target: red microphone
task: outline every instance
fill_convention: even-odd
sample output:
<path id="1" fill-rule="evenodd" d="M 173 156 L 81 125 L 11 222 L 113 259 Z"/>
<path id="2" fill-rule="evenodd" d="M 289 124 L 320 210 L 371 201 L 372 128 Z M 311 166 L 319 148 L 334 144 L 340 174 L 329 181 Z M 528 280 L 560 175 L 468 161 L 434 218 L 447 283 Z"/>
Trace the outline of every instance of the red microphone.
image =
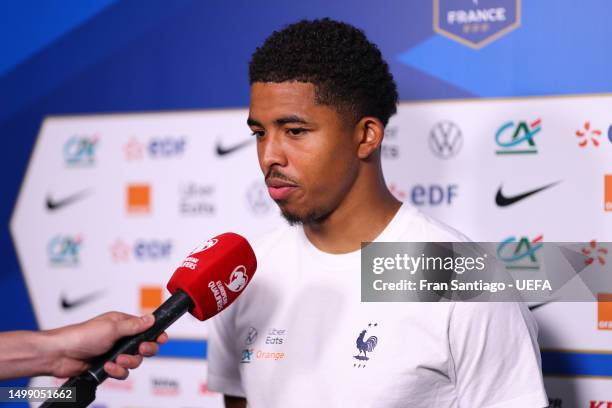
<path id="1" fill-rule="evenodd" d="M 244 290 L 253 277 L 257 266 L 256 258 L 252 248 L 246 239 L 236 233 L 224 233 L 207 241 L 193 250 L 176 270 L 167 285 L 172 296 L 153 312 L 155 323 L 151 328 L 140 334 L 123 338 L 108 352 L 94 361 L 91 369 L 77 377 L 73 377 L 63 384 L 62 388 L 76 387 L 76 402 L 46 402 L 40 407 L 65 407 L 76 408 L 85 407 L 95 400 L 95 388 L 109 376 L 103 368 L 106 361 L 115 361 L 120 354 L 137 354 L 140 343 L 154 340 L 187 311 L 201 321 L 212 317 L 230 305 Z"/>
<path id="2" fill-rule="evenodd" d="M 199 320 L 205 320 L 217 314 L 236 299 L 252 278 L 256 270 L 257 264 L 254 252 L 246 239 L 235 233 L 225 233 L 207 241 L 195 249 L 188 255 L 169 281 L 167 287 L 173 295 L 179 290 L 185 292 L 194 302 L 194 308 L 189 312 Z"/>

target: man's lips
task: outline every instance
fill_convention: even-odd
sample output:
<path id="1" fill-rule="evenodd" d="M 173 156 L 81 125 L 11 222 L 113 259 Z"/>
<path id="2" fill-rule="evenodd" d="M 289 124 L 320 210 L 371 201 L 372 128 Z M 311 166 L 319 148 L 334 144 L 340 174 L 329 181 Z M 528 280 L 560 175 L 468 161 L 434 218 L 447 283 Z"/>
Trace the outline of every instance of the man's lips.
<path id="1" fill-rule="evenodd" d="M 293 186 L 275 187 L 269 186 L 268 189 L 270 195 L 273 200 L 282 200 L 288 197 L 289 194 L 297 188 L 297 187 Z"/>
<path id="2" fill-rule="evenodd" d="M 268 190 L 270 195 L 272 199 L 277 200 L 282 200 L 288 197 L 289 194 L 294 191 L 297 187 L 295 184 L 289 183 L 285 181 L 276 179 L 271 179 L 266 182 L 268 186 Z"/>

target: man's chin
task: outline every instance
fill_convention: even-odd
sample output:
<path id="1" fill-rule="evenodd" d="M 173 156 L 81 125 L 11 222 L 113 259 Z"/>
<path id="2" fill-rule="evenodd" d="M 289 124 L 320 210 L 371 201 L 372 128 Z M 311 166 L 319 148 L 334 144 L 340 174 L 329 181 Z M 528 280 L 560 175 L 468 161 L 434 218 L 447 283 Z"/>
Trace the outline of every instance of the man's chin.
<path id="1" fill-rule="evenodd" d="M 313 210 L 309 212 L 301 213 L 284 208 L 280 206 L 281 214 L 290 226 L 301 225 L 307 225 L 320 223 L 326 219 L 329 214 Z"/>
<path id="2" fill-rule="evenodd" d="M 305 224 L 304 223 L 304 219 L 303 218 L 291 213 L 281 210 L 281 215 L 283 216 L 290 226 L 301 225 Z"/>

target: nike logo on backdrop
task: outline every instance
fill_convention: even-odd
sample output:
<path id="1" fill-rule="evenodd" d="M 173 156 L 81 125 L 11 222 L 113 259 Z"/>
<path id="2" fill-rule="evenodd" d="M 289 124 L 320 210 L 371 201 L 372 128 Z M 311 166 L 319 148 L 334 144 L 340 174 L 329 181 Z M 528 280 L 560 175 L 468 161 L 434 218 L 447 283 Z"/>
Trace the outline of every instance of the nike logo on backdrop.
<path id="1" fill-rule="evenodd" d="M 512 196 L 506 196 L 502 193 L 502 189 L 503 185 L 499 187 L 495 199 L 496 204 L 501 207 L 509 206 L 532 195 L 554 186 L 561 182 L 559 181 L 552 183 L 536 189 L 520 194 Z"/>
<path id="2" fill-rule="evenodd" d="M 529 305 L 528 308 L 531 311 L 533 311 L 540 308 L 541 307 L 546 305 L 550 303 L 552 301 L 546 301 L 548 302 L 543 302 L 535 304 Z"/>
<path id="3" fill-rule="evenodd" d="M 61 305 L 62 309 L 67 310 L 73 309 L 77 307 L 81 306 L 92 301 L 96 299 L 102 295 L 103 291 L 98 291 L 80 297 L 72 300 L 68 300 L 65 295 L 61 295 Z"/>
<path id="4" fill-rule="evenodd" d="M 227 155 L 239 150 L 240 149 L 245 147 L 251 143 L 254 142 L 254 139 L 250 140 L 246 140 L 237 144 L 227 147 L 221 146 L 221 142 L 217 142 L 216 147 L 216 153 L 218 156 L 222 156 Z"/>
<path id="5" fill-rule="evenodd" d="M 57 210 L 61 208 L 71 204 L 83 198 L 89 194 L 89 190 L 84 190 L 71 195 L 70 195 L 59 200 L 55 200 L 49 195 L 47 195 L 46 202 L 46 208 L 51 211 Z"/>

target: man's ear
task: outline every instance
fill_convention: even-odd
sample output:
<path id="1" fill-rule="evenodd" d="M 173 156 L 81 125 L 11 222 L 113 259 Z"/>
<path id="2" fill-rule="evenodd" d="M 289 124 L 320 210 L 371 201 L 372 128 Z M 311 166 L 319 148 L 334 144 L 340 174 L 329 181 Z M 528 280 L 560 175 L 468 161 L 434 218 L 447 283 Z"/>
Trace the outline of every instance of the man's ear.
<path id="1" fill-rule="evenodd" d="M 379 148 L 382 143 L 384 135 L 384 126 L 378 118 L 372 117 L 364 117 L 355 125 L 355 134 L 358 144 L 358 148 L 357 152 L 360 159 L 365 159 L 369 157 Z"/>

